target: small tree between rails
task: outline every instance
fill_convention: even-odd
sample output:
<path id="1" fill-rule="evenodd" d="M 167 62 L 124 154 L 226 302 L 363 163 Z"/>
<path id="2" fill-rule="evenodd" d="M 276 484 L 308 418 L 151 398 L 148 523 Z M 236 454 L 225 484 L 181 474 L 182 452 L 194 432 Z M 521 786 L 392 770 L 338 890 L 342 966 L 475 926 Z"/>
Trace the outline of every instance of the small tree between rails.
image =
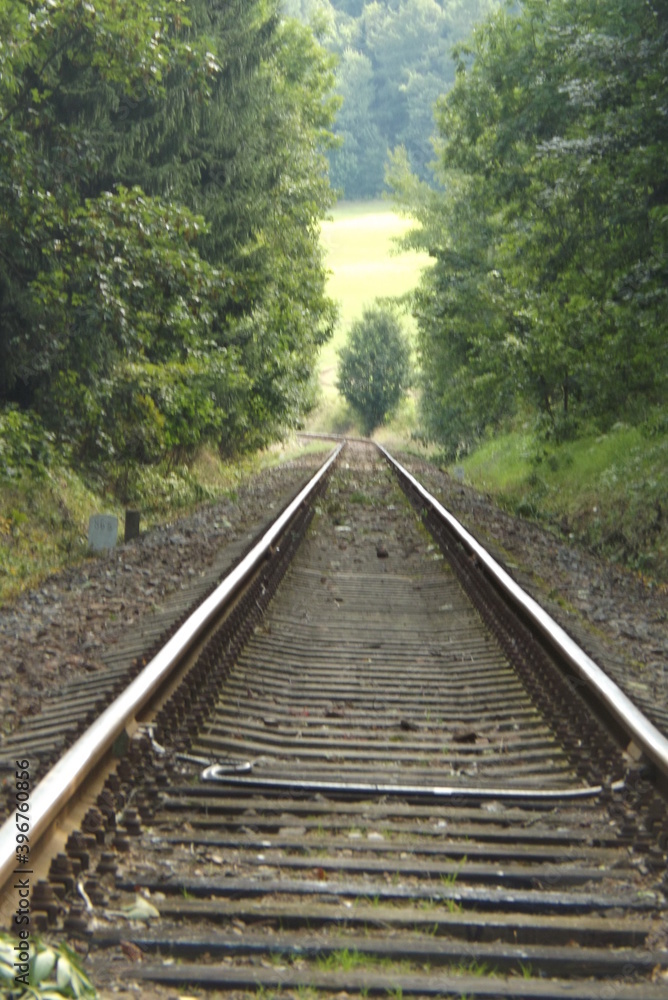
<path id="1" fill-rule="evenodd" d="M 409 384 L 410 378 L 410 348 L 399 321 L 390 310 L 379 307 L 365 309 L 362 319 L 352 324 L 347 342 L 339 352 L 339 359 L 337 387 L 346 400 L 360 416 L 364 433 L 369 436 L 396 408 Z"/>

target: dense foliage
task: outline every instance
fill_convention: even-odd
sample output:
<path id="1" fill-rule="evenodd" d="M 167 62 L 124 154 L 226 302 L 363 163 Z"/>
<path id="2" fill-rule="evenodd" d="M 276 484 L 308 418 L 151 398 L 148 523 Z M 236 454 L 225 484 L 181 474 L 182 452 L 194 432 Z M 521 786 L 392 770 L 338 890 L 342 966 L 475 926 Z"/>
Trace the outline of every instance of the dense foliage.
<path id="1" fill-rule="evenodd" d="M 0 1 L 0 406 L 14 404 L 38 414 L 77 460 L 91 465 L 182 460 L 206 439 L 229 451 L 266 443 L 300 418 L 312 401 L 314 358 L 333 327 L 333 306 L 326 297 L 318 221 L 331 203 L 325 153 L 338 100 L 332 96 L 333 61 L 306 27 L 281 17 L 279 0 L 248 0 L 234 4 L 212 0 L 114 0 Z"/>
<path id="2" fill-rule="evenodd" d="M 98 994 L 84 970 L 81 957 L 64 942 L 54 948 L 39 938 L 32 939 L 30 950 L 29 971 L 17 973 L 17 945 L 24 943 L 16 936 L 3 931 L 0 935 L 0 980 L 6 1000 L 62 1000 L 73 997 L 83 1000 L 96 1000 Z"/>
<path id="3" fill-rule="evenodd" d="M 652 407 L 665 400 L 668 312 L 668 9 L 662 0 L 524 0 L 517 13 L 502 10 L 477 29 L 462 53 L 455 86 L 436 106 L 439 190 L 430 189 L 411 173 L 404 154 L 395 155 L 390 175 L 398 199 L 423 225 L 411 242 L 428 249 L 435 261 L 416 296 L 423 389 L 423 416 L 426 435 L 443 443 L 450 455 L 469 448 L 490 427 L 516 412 L 537 414 L 542 429 L 558 440 L 575 434 L 584 420 L 603 428 L 621 419 L 637 423 L 652 418 Z"/>
<path id="4" fill-rule="evenodd" d="M 369 435 L 391 415 L 398 405 L 408 386 L 410 379 L 410 347 L 397 317 L 388 308 L 374 307 L 365 310 L 361 319 L 352 324 L 345 344 L 339 353 L 337 388 L 360 417 L 365 435 Z"/>
<path id="5" fill-rule="evenodd" d="M 330 153 L 332 183 L 349 199 L 373 197 L 383 190 L 385 164 L 388 152 L 398 146 L 405 147 L 413 170 L 424 180 L 429 176 L 428 165 L 432 159 L 433 106 L 437 98 L 451 86 L 455 77 L 455 63 L 451 52 L 453 45 L 469 33 L 474 22 L 496 5 L 494 0 L 326 0 L 284 0 L 284 6 L 290 13 L 305 20 L 314 19 L 328 31 L 326 44 L 339 56 L 335 88 L 342 99 L 335 130 L 342 143 Z"/>

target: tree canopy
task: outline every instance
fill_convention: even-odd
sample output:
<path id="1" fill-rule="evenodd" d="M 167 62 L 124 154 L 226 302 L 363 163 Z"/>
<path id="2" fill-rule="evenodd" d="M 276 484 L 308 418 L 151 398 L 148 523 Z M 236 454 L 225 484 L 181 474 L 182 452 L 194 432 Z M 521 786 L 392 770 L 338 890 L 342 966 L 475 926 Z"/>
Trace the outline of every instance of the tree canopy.
<path id="1" fill-rule="evenodd" d="M 336 89 L 343 101 L 334 128 L 342 143 L 330 152 L 332 183 L 349 199 L 377 196 L 383 189 L 385 163 L 389 151 L 398 146 L 405 147 L 412 168 L 420 178 L 428 180 L 433 151 L 430 139 L 434 127 L 433 106 L 437 98 L 451 86 L 455 77 L 455 62 L 451 52 L 453 45 L 467 35 L 475 22 L 496 5 L 496 0 L 357 0 L 284 0 L 285 9 L 297 17 L 320 24 L 327 45 L 339 58 L 336 77 Z"/>
<path id="2" fill-rule="evenodd" d="M 438 189 L 430 188 L 412 173 L 405 153 L 395 154 L 390 177 L 399 203 L 419 219 L 422 227 L 409 238 L 435 258 L 416 296 L 425 434 L 443 443 L 451 454 L 470 447 L 486 430 L 513 412 L 536 413 L 543 429 L 557 438 L 576 433 L 579 422 L 590 420 L 605 428 L 618 419 L 641 420 L 665 397 L 668 296 L 668 16 L 661 0 L 603 0 L 593 6 L 580 0 L 525 0 L 517 10 L 501 10 L 477 28 L 468 43 L 460 48 L 456 84 L 437 104 Z"/>
<path id="3" fill-rule="evenodd" d="M 205 0 L 112 0 L 0 1 L 0 402 L 36 410 L 80 460 L 150 460 L 188 454 L 204 439 L 230 451 L 266 443 L 298 420 L 311 403 L 316 352 L 331 332 L 335 309 L 326 296 L 318 221 L 331 203 L 326 157 L 337 101 L 333 93 L 333 61 L 305 26 L 282 17 L 278 0 L 247 0 L 242 5 Z"/>

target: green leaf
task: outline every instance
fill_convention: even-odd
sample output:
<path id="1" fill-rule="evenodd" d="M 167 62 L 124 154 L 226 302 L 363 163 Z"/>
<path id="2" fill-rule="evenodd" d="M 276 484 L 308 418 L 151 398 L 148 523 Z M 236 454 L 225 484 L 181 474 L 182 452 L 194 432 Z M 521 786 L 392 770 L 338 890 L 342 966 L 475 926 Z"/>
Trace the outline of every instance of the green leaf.
<path id="1" fill-rule="evenodd" d="M 57 956 L 55 952 L 50 948 L 46 948 L 38 952 L 33 959 L 32 968 L 32 979 L 38 984 L 47 979 L 56 964 Z"/>
<path id="2" fill-rule="evenodd" d="M 72 984 L 73 974 L 73 970 L 69 960 L 65 955 L 60 955 L 58 958 L 56 972 L 56 980 L 58 988 L 62 990 L 70 988 Z"/>

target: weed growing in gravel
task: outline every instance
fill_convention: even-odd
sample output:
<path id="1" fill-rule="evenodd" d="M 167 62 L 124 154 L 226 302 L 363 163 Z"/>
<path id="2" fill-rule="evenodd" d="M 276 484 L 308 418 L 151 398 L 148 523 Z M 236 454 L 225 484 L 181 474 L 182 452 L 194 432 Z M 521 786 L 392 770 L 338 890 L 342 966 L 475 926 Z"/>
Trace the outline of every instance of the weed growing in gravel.
<path id="1" fill-rule="evenodd" d="M 356 490 L 350 495 L 350 502 L 353 503 L 366 506 L 373 506 L 373 500 L 366 494 L 362 491 Z"/>
<path id="2" fill-rule="evenodd" d="M 317 990 L 307 986 L 297 986 L 294 993 L 298 1000 L 318 1000 L 319 994 Z"/>
<path id="3" fill-rule="evenodd" d="M 367 964 L 369 956 L 366 956 L 355 949 L 351 950 L 346 948 L 331 953 L 317 959 L 317 966 L 323 971 L 341 971 L 348 972 Z"/>
<path id="4" fill-rule="evenodd" d="M 248 997 L 251 1000 L 278 1000 L 281 995 L 281 991 L 270 990 L 260 984 L 258 984 L 254 993 L 252 994 L 244 994 L 244 997 Z"/>
<path id="5" fill-rule="evenodd" d="M 358 897 L 355 901 L 355 905 L 361 905 L 370 906 L 376 908 L 380 906 L 380 896 L 377 895 L 373 897 Z"/>
<path id="6" fill-rule="evenodd" d="M 440 879 L 442 885 L 447 888 L 454 886 L 457 880 L 459 872 L 454 872 L 449 874 L 441 874 Z"/>
<path id="7" fill-rule="evenodd" d="M 371 969 L 382 970 L 386 972 L 407 972 L 410 968 L 410 963 L 406 961 L 397 961 L 389 957 L 375 955 L 345 948 L 322 956 L 316 960 L 316 966 L 323 972 L 348 972 L 360 969 Z"/>
<path id="8" fill-rule="evenodd" d="M 492 977 L 498 975 L 496 968 L 490 966 L 485 962 L 478 962 L 475 958 L 468 961 L 462 961 L 449 967 L 452 972 L 459 975 L 465 975 L 477 977 Z"/>

